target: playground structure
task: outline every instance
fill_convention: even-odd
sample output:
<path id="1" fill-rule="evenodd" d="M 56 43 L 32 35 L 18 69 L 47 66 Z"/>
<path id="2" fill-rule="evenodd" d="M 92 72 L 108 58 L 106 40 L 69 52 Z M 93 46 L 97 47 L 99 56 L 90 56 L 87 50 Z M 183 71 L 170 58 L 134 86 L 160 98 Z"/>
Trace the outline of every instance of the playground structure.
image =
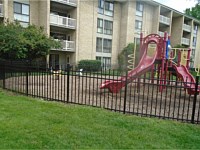
<path id="1" fill-rule="evenodd" d="M 108 109 L 112 111 L 138 115 L 171 119 L 196 123 L 200 124 L 200 97 L 196 92 L 194 96 L 188 95 L 185 87 L 182 81 L 180 83 L 173 75 L 173 71 L 167 71 L 166 85 L 164 80 L 157 79 L 161 76 L 158 74 L 156 78 L 155 75 L 160 65 L 160 73 L 161 71 L 161 61 L 155 59 L 155 52 L 151 55 L 147 53 L 148 57 L 145 58 L 151 62 L 155 61 L 152 66 L 147 63 L 150 71 L 140 78 L 134 78 L 137 80 L 132 80 L 132 78 L 127 76 L 121 77 L 113 70 L 109 70 L 109 75 L 105 74 L 102 69 L 101 72 L 85 72 L 81 75 L 75 68 L 59 74 L 49 72 L 48 68 L 33 67 L 28 67 L 26 62 L 21 65 L 16 65 L 16 63 L 8 62 L 0 63 L 0 83 L 0 87 L 22 94 L 39 98 L 67 103 L 86 105 Z M 99 84 L 106 80 L 111 81 L 120 81 L 119 78 L 124 79 L 125 83 L 125 87 L 117 93 L 115 94 L 99 89 Z M 173 55 L 171 55 L 168 61 L 168 70 L 170 67 L 170 63 L 174 65 L 177 61 L 171 63 Z M 175 53 L 173 49 L 170 54 Z M 132 69 L 130 73 L 135 73 Z M 171 75 L 170 81 L 167 79 Z M 196 82 L 196 86 L 199 86 L 198 82 Z M 55 78 L 59 75 L 59 79 Z M 150 73 L 152 69 L 153 74 Z M 198 81 L 199 77 L 195 80 Z M 176 51 L 178 55 L 178 50 L 176 50 Z M 152 80 L 153 76 L 155 80 Z M 161 81 L 162 81 L 162 85 L 160 85 Z"/>
<path id="2" fill-rule="evenodd" d="M 190 48 L 186 49 L 180 48 L 176 48 L 174 49 L 170 47 L 170 37 L 165 32 L 164 37 L 160 37 L 159 35 L 155 34 L 151 34 L 145 37 L 144 38 L 142 33 L 141 32 L 140 39 L 140 61 L 137 66 L 137 67 L 128 72 L 127 76 L 123 77 L 123 76 L 117 80 L 107 80 L 100 85 L 100 89 L 106 89 L 106 88 L 112 93 L 117 93 L 124 87 L 129 83 L 131 83 L 133 80 L 138 79 L 139 81 L 139 77 L 149 71 L 153 72 L 151 74 L 152 82 L 154 82 L 154 73 L 155 73 L 154 69 L 157 64 L 157 77 L 159 80 L 159 91 L 162 92 L 165 87 L 167 83 L 166 81 L 167 77 L 173 75 L 178 77 L 178 79 L 182 80 L 184 84 L 185 90 L 187 90 L 188 94 L 193 95 L 197 92 L 198 93 L 200 92 L 200 88 L 199 86 L 197 91 L 195 91 L 195 84 L 196 82 L 193 76 L 190 74 L 189 69 L 190 54 L 191 50 Z M 155 44 L 155 50 L 153 55 L 151 56 L 148 55 L 149 46 L 153 44 L 154 46 Z M 199 69 L 194 70 L 199 72 Z"/>

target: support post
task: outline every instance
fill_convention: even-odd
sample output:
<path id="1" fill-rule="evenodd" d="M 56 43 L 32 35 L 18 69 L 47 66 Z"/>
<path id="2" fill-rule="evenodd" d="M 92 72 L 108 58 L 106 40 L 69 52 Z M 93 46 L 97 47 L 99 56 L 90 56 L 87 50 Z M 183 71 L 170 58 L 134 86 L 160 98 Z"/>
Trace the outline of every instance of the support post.
<path id="1" fill-rule="evenodd" d="M 195 119 L 195 114 L 196 104 L 198 92 L 198 88 L 199 76 L 196 76 L 195 90 L 194 98 L 193 105 L 192 114 L 191 123 L 195 124 L 193 123 L 195 123 L 194 117 Z"/>
<path id="2" fill-rule="evenodd" d="M 3 75 L 2 73 L 3 81 L 3 89 L 7 88 L 5 87 L 6 73 L 6 68 L 5 64 L 6 62 L 4 60 L 2 67 L 2 71 Z"/>
<path id="3" fill-rule="evenodd" d="M 126 82 L 125 80 L 126 84 L 125 82 L 125 88 L 124 101 L 124 108 L 123 112 L 125 115 L 126 111 L 126 104 L 127 96 L 127 92 L 128 80 L 127 82 L 128 78 L 128 70 L 126 68 Z"/>
<path id="4" fill-rule="evenodd" d="M 26 65 L 26 94 L 28 97 L 28 83 L 29 85 L 28 81 L 29 69 L 29 65 L 27 60 Z"/>
<path id="5" fill-rule="evenodd" d="M 67 104 L 69 101 L 69 92 L 70 94 L 69 90 L 69 86 L 70 74 L 70 69 L 71 67 L 69 63 L 67 65 Z"/>
<path id="6" fill-rule="evenodd" d="M 190 57 L 191 53 L 191 49 L 189 47 L 188 52 L 187 59 L 186 68 L 189 69 Z"/>

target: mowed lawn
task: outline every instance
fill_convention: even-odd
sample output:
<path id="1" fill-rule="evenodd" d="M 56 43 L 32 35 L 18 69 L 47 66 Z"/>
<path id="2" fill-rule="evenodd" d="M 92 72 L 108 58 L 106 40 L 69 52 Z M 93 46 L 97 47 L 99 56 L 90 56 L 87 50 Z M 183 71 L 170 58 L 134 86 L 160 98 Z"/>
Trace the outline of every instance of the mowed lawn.
<path id="1" fill-rule="evenodd" d="M 166 148 L 175 149 L 200 149 L 200 125 L 195 125 L 160 119 L 140 117 L 129 115 L 125 115 L 98 108 L 58 103 L 59 102 L 50 102 L 17 95 L 0 89 L 0 149 L 68 149 L 83 149 L 87 148 L 92 149 L 128 149 L 126 148 L 137 149 L 141 148 L 144 149 L 161 148 L 168 149 Z"/>

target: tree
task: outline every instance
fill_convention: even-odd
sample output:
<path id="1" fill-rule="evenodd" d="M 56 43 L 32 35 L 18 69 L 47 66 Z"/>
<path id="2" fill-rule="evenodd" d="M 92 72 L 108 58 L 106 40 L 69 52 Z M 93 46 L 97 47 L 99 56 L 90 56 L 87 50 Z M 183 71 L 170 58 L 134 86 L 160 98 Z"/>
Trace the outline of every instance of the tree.
<path id="1" fill-rule="evenodd" d="M 118 61 L 119 69 L 118 67 L 119 72 L 124 73 L 122 72 L 126 71 L 127 67 L 127 65 L 129 65 L 131 64 L 128 64 L 128 60 L 132 59 L 128 57 L 130 54 L 134 54 L 134 49 L 135 51 L 134 47 L 135 49 L 135 44 L 133 43 L 129 43 L 122 51 L 119 55 L 118 53 Z M 139 47 L 137 44 L 136 48 L 135 57 L 134 59 L 136 59 L 132 61 L 135 61 L 137 63 L 139 59 Z"/>
<path id="2" fill-rule="evenodd" d="M 196 7 L 188 8 L 185 10 L 185 14 L 193 17 L 199 20 L 200 20 L 200 6 L 198 3 L 194 6 Z"/>
<path id="3" fill-rule="evenodd" d="M 32 60 L 43 57 L 49 54 L 49 52 L 52 47 L 58 48 L 62 45 L 60 43 L 47 36 L 44 32 L 43 28 L 39 27 L 34 26 L 36 25 L 31 25 L 26 28 L 24 28 L 18 23 L 12 23 L 6 22 L 8 23 L 4 23 L 0 24 L 0 57 L 5 59 L 14 60 L 25 59 Z"/>

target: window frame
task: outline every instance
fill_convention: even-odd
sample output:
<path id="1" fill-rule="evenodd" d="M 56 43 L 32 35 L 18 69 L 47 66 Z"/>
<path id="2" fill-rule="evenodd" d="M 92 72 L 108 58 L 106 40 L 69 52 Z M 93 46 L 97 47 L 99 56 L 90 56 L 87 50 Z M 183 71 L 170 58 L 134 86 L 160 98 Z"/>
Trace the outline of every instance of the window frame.
<path id="1" fill-rule="evenodd" d="M 97 37 L 96 40 L 96 52 L 102 52 L 103 50 L 103 38 Z M 100 42 L 98 41 L 101 40 Z"/>
<path id="2" fill-rule="evenodd" d="M 112 35 L 113 33 L 113 21 L 108 20 L 104 20 L 104 29 L 103 27 L 104 34 L 108 35 Z M 107 29 L 107 27 L 108 27 L 108 28 Z"/>
<path id="3" fill-rule="evenodd" d="M 103 0 L 98 0 L 98 13 L 103 14 L 107 16 L 113 17 L 114 15 L 114 3 L 109 1 Z"/>
<path id="4" fill-rule="evenodd" d="M 135 20 L 135 29 L 140 30 L 142 30 L 142 21 L 138 20 Z M 139 23 L 141 23 L 141 28 L 139 24 Z"/>
<path id="5" fill-rule="evenodd" d="M 196 47 L 197 39 L 197 37 L 193 37 L 192 44 L 195 48 Z"/>
<path id="6" fill-rule="evenodd" d="M 13 3 L 13 7 L 14 19 L 20 22 L 20 23 L 29 25 L 30 23 L 30 4 L 27 4 L 14 1 Z M 28 21 L 20 20 L 19 19 L 15 19 L 15 15 L 20 15 L 21 17 L 25 16 L 23 17 L 28 17 Z M 24 13 L 23 12 L 23 6 L 28 6 L 28 14 Z M 16 11 L 15 8 L 15 4 L 19 4 L 20 6 L 20 12 Z"/>
<path id="7" fill-rule="evenodd" d="M 97 18 L 97 33 L 101 33 L 102 35 L 103 31 L 104 25 L 104 20 L 100 18 Z M 102 26 L 101 28 L 101 23 L 100 23 L 102 20 Z M 99 25 L 100 25 L 100 26 L 99 27 Z M 100 30 L 100 31 L 99 32 L 99 30 Z"/>
<path id="8" fill-rule="evenodd" d="M 113 40 L 109 39 L 104 38 L 103 41 L 103 53 L 112 53 L 112 41 Z"/>
<path id="9" fill-rule="evenodd" d="M 144 4 L 138 1 L 136 2 L 136 10 L 142 12 L 144 11 Z M 141 5 L 142 7 L 140 7 Z M 142 8 L 141 10 L 140 8 Z M 139 6 L 139 7 L 138 7 Z M 138 9 L 139 8 L 139 9 Z"/>
<path id="10" fill-rule="evenodd" d="M 102 0 L 98 0 L 98 13 L 103 14 L 104 14 L 104 2 L 106 1 Z"/>
<path id="11" fill-rule="evenodd" d="M 143 11 L 144 11 L 144 4 L 140 2 L 139 2 L 138 1 L 136 2 L 136 16 L 140 16 L 141 17 L 143 16 Z M 141 10 L 140 8 L 142 8 Z M 142 7 L 141 7 L 142 6 Z"/>

